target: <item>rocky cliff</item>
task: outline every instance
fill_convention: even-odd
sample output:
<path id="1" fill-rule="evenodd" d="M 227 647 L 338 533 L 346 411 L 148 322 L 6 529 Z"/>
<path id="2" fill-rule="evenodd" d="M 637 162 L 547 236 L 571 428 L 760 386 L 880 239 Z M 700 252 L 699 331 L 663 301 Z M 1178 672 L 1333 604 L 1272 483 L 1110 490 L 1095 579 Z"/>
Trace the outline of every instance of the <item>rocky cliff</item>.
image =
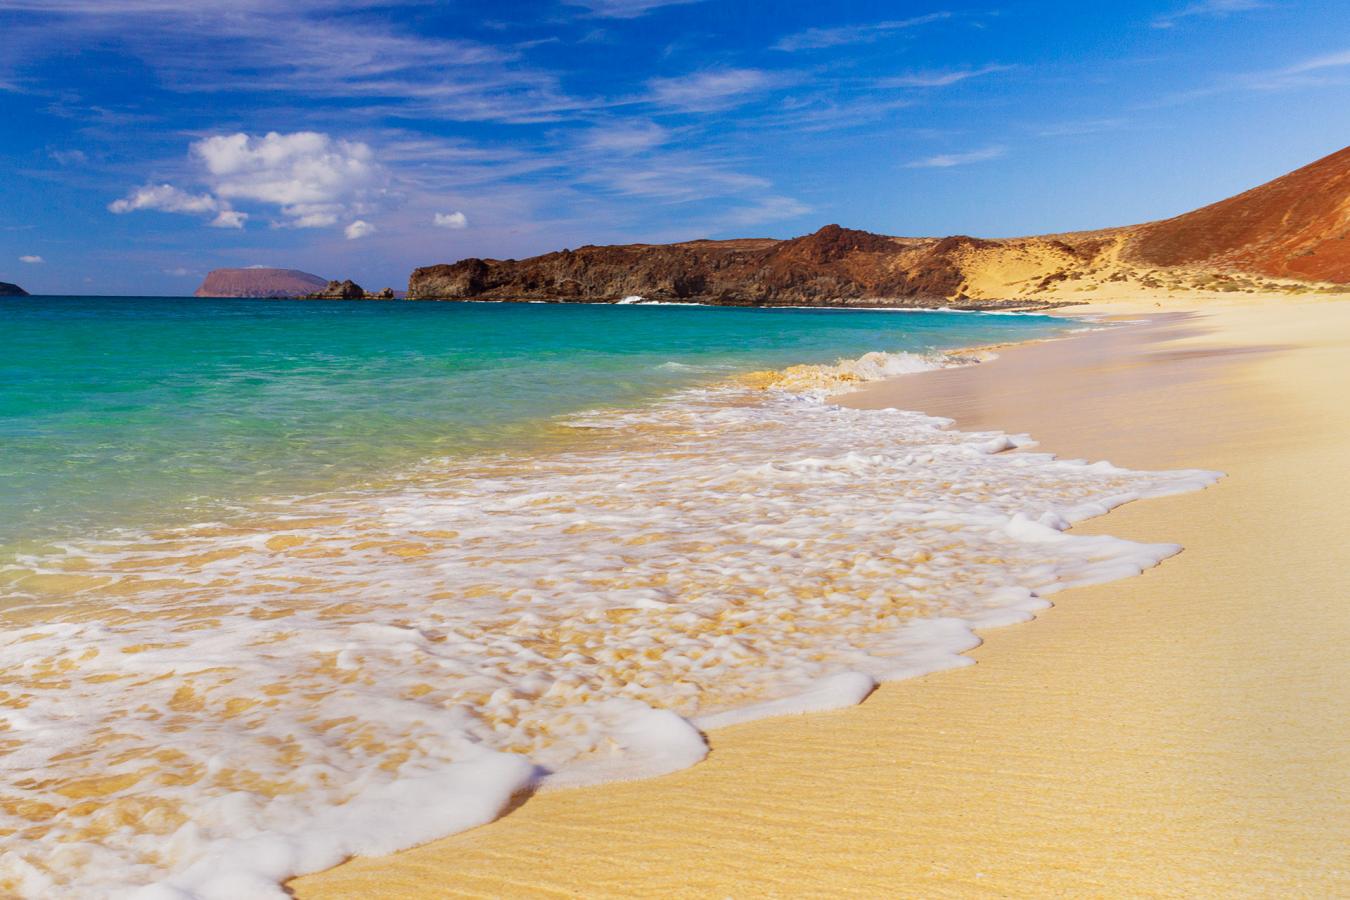
<path id="1" fill-rule="evenodd" d="M 297 270 L 272 268 L 226 268 L 211 270 L 195 293 L 196 297 L 232 297 L 277 298 L 300 297 L 325 288 L 328 282 L 319 276 Z"/>
<path id="2" fill-rule="evenodd" d="M 962 296 L 963 275 L 958 261 L 964 252 L 987 243 L 963 236 L 939 240 L 895 238 L 829 225 L 812 234 L 788 240 L 752 239 L 690 242 L 666 245 L 587 246 L 523 260 L 469 259 L 415 270 L 408 285 L 410 299 L 533 299 L 611 302 L 634 295 L 645 299 L 741 305 L 831 304 L 864 299 L 907 301 L 910 305 L 938 305 Z"/>
<path id="3" fill-rule="evenodd" d="M 412 299 L 471 299 L 615 302 L 627 297 L 734 305 L 765 305 L 1028 306 L 1086 296 L 1102 287 L 1144 292 L 1198 289 L 1222 291 L 1303 290 L 1273 279 L 1350 283 L 1350 152 L 1348 148 L 1251 191 L 1173 219 L 1099 231 L 992 240 L 958 236 L 942 238 L 898 238 L 829 225 L 812 234 L 786 240 L 758 239 L 579 247 L 521 260 L 471 259 L 413 270 L 407 295 Z"/>
<path id="4" fill-rule="evenodd" d="M 19 286 L 15 284 L 4 282 L 0 282 L 0 296 L 28 296 L 28 292 Z"/>

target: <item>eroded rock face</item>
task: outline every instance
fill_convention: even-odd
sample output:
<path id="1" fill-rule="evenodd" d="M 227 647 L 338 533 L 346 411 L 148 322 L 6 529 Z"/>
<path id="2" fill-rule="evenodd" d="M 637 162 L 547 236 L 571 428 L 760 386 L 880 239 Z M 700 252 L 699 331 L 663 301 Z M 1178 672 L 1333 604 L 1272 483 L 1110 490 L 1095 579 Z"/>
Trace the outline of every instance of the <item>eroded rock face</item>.
<path id="1" fill-rule="evenodd" d="M 324 288 L 326 281 L 319 276 L 298 270 L 271 268 L 225 268 L 212 270 L 194 294 L 198 297 L 226 297 L 281 298 L 301 297 Z"/>
<path id="2" fill-rule="evenodd" d="M 408 284 L 410 299 L 471 299 L 611 302 L 634 295 L 648 299 L 734 305 L 1031 306 L 1055 298 L 1045 296 L 1064 284 L 1079 292 L 1122 280 L 1149 289 L 1166 287 L 1166 280 L 1198 284 L 1238 273 L 1350 284 L 1350 147 L 1288 175 L 1224 201 L 1169 220 L 1088 232 L 989 240 L 960 235 L 943 238 L 898 238 L 829 225 L 812 234 L 787 240 L 757 239 L 582 247 L 519 260 L 473 259 L 415 269 Z M 1174 270 L 1165 279 L 1158 268 Z"/>
<path id="3" fill-rule="evenodd" d="M 964 278 L 956 258 L 974 239 L 953 237 L 945 241 L 901 239 L 830 225 L 810 235 L 788 240 L 748 239 L 655 245 L 588 246 L 521 260 L 466 259 L 453 264 L 418 268 L 409 280 L 410 299 L 524 299 L 610 301 L 636 295 L 652 300 L 678 300 L 737 305 L 829 304 L 866 298 L 906 300 L 915 305 L 938 305 L 959 294 Z"/>
<path id="4" fill-rule="evenodd" d="M 16 284 L 4 282 L 0 282 L 0 296 L 28 296 L 28 292 Z"/>

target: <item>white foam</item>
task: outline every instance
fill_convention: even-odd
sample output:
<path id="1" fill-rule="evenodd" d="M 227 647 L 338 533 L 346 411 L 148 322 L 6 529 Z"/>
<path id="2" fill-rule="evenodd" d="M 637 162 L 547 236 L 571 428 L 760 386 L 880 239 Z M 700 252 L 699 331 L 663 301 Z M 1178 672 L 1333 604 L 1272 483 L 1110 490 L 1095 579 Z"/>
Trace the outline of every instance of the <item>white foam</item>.
<path id="1" fill-rule="evenodd" d="M 849 671 L 821 677 L 799 694 L 696 717 L 693 723 L 703 729 L 713 729 L 769 717 L 827 711 L 859 704 L 876 688 L 877 682 L 869 675 L 863 672 Z"/>
<path id="2" fill-rule="evenodd" d="M 1218 476 L 1207 472 L 1143 473 L 1026 451 L 1026 436 L 951 431 L 948 421 L 910 412 L 844 410 L 822 399 L 826 391 L 694 389 L 643 409 L 573 416 L 579 448 L 550 456 L 481 458 L 429 466 L 386 488 L 289 499 L 235 521 L 59 548 L 0 574 L 11 590 L 11 619 L 0 633 L 0 716 L 2 827 L 12 832 L 0 857 L 0 889 L 23 896 L 113 897 L 143 887 L 146 897 L 280 896 L 278 882 L 356 854 L 380 854 L 492 819 L 518 790 L 655 775 L 694 764 L 708 752 L 699 728 L 858 703 L 879 682 L 971 664 L 962 653 L 980 642 L 973 629 L 1029 619 L 1057 589 L 1134 574 L 1180 549 L 1064 533 L 1068 524 L 1132 499 L 1203 487 Z M 859 378 L 894 371 L 894 361 L 861 359 L 849 370 Z"/>

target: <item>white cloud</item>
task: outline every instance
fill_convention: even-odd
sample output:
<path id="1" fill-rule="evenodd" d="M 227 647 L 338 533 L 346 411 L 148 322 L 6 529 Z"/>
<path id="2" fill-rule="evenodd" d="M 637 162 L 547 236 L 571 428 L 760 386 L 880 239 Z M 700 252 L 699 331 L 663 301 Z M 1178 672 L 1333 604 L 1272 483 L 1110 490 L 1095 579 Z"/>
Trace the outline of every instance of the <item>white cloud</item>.
<path id="1" fill-rule="evenodd" d="M 902 20 L 895 20 L 859 25 L 828 28 L 812 28 L 780 39 L 772 49 L 788 52 L 829 48 L 843 45 L 873 42 L 900 31 L 949 18 L 952 14 L 948 12 L 937 12 Z"/>
<path id="2" fill-rule="evenodd" d="M 192 144 L 192 154 L 203 163 L 216 196 L 226 200 L 252 201 L 279 206 L 289 225 L 296 227 L 324 227 L 334 225 L 342 216 L 365 211 L 387 185 L 387 175 L 375 159 L 371 148 L 365 143 L 336 139 L 319 132 L 270 133 L 258 138 L 242 133 L 214 136 Z"/>
<path id="3" fill-rule="evenodd" d="M 594 128 L 586 134 L 582 141 L 584 147 L 589 150 L 611 153 L 635 153 L 651 149 L 665 143 L 669 137 L 669 132 L 664 128 L 651 121 L 632 121 Z"/>
<path id="4" fill-rule="evenodd" d="M 467 218 L 463 212 L 458 211 L 448 214 L 436 212 L 433 217 L 433 222 L 435 226 L 456 230 L 460 230 L 468 228 L 468 222 Z"/>
<path id="5" fill-rule="evenodd" d="M 702 1 L 700 0 L 565 0 L 567 5 L 587 8 L 595 16 L 614 18 L 635 18 L 641 16 L 654 9 L 667 6 L 684 5 Z"/>
<path id="6" fill-rule="evenodd" d="M 242 229 L 245 223 L 249 217 L 247 213 L 230 209 L 222 209 L 214 219 L 208 224 L 212 227 L 225 228 Z"/>
<path id="7" fill-rule="evenodd" d="M 750 95 L 767 90 L 783 82 L 782 77 L 757 69 L 731 69 L 707 70 L 684 76 L 653 79 L 647 82 L 650 93 L 648 99 L 656 104 L 690 112 L 703 112 L 730 108 L 748 100 Z"/>
<path id="8" fill-rule="evenodd" d="M 1264 8 L 1266 4 L 1257 0 L 1201 0 L 1156 18 L 1150 23 L 1154 29 L 1171 29 L 1181 20 L 1198 17 L 1224 17 L 1237 13 Z"/>
<path id="9" fill-rule="evenodd" d="M 219 201 L 209 194 L 193 195 L 167 183 L 158 185 L 147 185 L 135 190 L 123 198 L 114 201 L 108 205 L 108 209 L 115 214 L 123 214 L 134 211 L 147 209 L 178 213 L 200 213 L 215 212 L 221 208 Z"/>
<path id="10" fill-rule="evenodd" d="M 184 267 L 177 267 L 175 268 L 162 270 L 164 274 L 179 277 L 185 277 L 194 275 L 195 273 Z"/>
<path id="11" fill-rule="evenodd" d="M 170 184 L 146 185 L 111 203 L 108 210 L 118 214 L 147 209 L 190 214 L 216 213 L 209 223 L 212 227 L 240 229 L 250 217 L 249 213 L 234 208 L 234 202 L 256 203 L 276 207 L 283 219 L 273 223 L 275 227 L 332 227 L 343 219 L 369 212 L 386 193 L 390 177 L 367 144 L 339 139 L 318 132 L 270 133 L 259 137 L 241 133 L 214 136 L 192 143 L 189 154 L 210 190 L 200 194 L 190 193 Z"/>
<path id="12" fill-rule="evenodd" d="M 357 219 L 349 224 L 344 230 L 344 234 L 348 240 L 354 240 L 362 238 L 376 231 L 376 227 L 372 224 L 360 219 Z"/>
<path id="13" fill-rule="evenodd" d="M 968 79 L 999 72 L 1011 70 L 1014 66 L 990 64 L 983 67 L 941 71 L 918 72 L 900 76 L 878 79 L 877 86 L 882 88 L 901 87 L 928 88 L 948 86 Z"/>
<path id="14" fill-rule="evenodd" d="M 1006 148 L 995 146 L 963 153 L 947 154 L 941 154 L 913 161 L 905 165 L 909 168 L 946 168 L 995 159 L 1004 156 L 1006 152 Z"/>
<path id="15" fill-rule="evenodd" d="M 41 264 L 46 261 L 39 255 L 23 255 L 19 257 L 19 261 L 28 264 Z"/>

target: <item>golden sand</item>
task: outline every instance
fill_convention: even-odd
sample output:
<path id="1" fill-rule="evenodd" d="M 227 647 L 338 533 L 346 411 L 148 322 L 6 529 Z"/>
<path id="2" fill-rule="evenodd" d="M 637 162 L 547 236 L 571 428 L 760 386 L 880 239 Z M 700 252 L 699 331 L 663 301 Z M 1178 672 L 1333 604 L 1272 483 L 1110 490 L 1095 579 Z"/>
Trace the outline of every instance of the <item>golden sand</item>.
<path id="1" fill-rule="evenodd" d="M 1217 467 L 1230 477 L 1204 492 L 1132 504 L 1077 530 L 1184 544 L 1186 552 L 1138 578 L 1061 594 L 1036 623 L 987 632 L 972 667 L 884 686 L 860 706 L 832 713 L 766 720 L 716 731 L 705 763 L 661 779 L 537 795 L 491 825 L 387 858 L 358 860 L 291 884 L 299 897 L 743 897 L 1350 896 L 1350 484 L 1350 303 L 1286 301 L 1206 308 L 1204 314 L 1011 350 L 985 366 L 910 376 L 867 389 L 850 402 L 902 406 L 955 417 L 961 427 L 1028 431 L 1057 454 L 1109 459 L 1127 467 Z"/>

